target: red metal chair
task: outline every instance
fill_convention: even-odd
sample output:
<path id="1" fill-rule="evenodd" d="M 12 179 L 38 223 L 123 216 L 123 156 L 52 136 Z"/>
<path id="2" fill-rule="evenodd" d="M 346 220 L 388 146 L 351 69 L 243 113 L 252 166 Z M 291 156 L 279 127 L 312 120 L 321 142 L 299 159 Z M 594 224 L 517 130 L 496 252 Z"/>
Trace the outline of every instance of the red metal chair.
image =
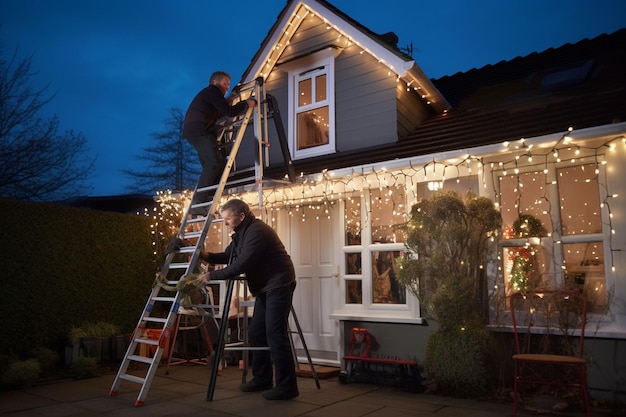
<path id="1" fill-rule="evenodd" d="M 531 386 L 538 390 L 548 387 L 571 387 L 579 389 L 586 415 L 590 414 L 587 386 L 587 365 L 584 355 L 584 340 L 586 319 L 586 299 L 581 293 L 566 291 L 536 291 L 515 292 L 509 297 L 511 317 L 514 333 L 516 352 L 512 357 L 514 364 L 514 415 L 516 415 L 520 390 Z M 525 394 L 530 390 L 524 389 Z M 552 395 L 559 394 L 552 391 Z"/>

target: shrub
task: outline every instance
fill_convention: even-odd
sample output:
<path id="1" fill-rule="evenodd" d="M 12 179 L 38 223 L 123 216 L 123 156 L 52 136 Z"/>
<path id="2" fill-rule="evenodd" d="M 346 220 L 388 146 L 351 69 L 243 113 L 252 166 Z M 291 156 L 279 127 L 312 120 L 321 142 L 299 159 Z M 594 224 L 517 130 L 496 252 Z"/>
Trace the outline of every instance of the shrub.
<path id="1" fill-rule="evenodd" d="M 427 340 L 425 350 L 424 369 L 428 378 L 437 384 L 437 389 L 446 394 L 462 397 L 479 397 L 485 393 L 488 387 L 489 370 L 488 366 L 487 355 L 490 337 L 486 329 L 474 328 L 464 329 L 450 329 L 432 333 Z"/>
<path id="2" fill-rule="evenodd" d="M 468 193 L 464 198 L 455 191 L 434 193 L 429 199 L 421 200 L 412 207 L 411 216 L 404 228 L 406 249 L 404 257 L 399 260 L 399 281 L 411 292 L 419 298 L 427 316 L 434 319 L 439 328 L 429 335 L 426 344 L 424 364 L 425 372 L 437 389 L 449 395 L 473 397 L 483 394 L 488 386 L 489 369 L 487 370 L 490 335 L 485 328 L 488 304 L 486 287 L 487 283 L 486 271 L 490 265 L 496 265 L 498 253 L 495 238 L 501 225 L 501 215 L 491 200 Z"/>
<path id="3" fill-rule="evenodd" d="M 95 358 L 81 356 L 73 360 L 70 367 L 72 376 L 76 379 L 79 379 L 93 377 L 98 375 L 98 371 L 97 362 Z"/>
<path id="4" fill-rule="evenodd" d="M 55 370 L 58 366 L 60 362 L 60 357 L 58 353 L 48 348 L 42 347 L 35 349 L 34 356 L 39 363 L 43 372 L 49 372 Z"/>
<path id="5" fill-rule="evenodd" d="M 35 358 L 23 361 L 17 361 L 10 364 L 6 372 L 3 374 L 2 379 L 3 384 L 11 388 L 25 388 L 30 387 L 37 382 L 41 373 L 41 368 L 39 363 Z"/>

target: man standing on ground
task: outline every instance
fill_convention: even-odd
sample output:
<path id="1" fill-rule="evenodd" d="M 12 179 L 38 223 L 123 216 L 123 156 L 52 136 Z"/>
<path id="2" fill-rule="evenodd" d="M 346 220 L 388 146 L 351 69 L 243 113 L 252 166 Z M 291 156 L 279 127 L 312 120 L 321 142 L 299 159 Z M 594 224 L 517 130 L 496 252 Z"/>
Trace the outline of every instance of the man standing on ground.
<path id="1" fill-rule="evenodd" d="M 253 215 L 247 203 L 238 199 L 231 199 L 221 207 L 220 213 L 225 225 L 233 230 L 232 241 L 223 253 L 213 253 L 201 252 L 199 258 L 211 264 L 228 264 L 225 268 L 211 271 L 207 274 L 207 281 L 237 278 L 244 273 L 251 294 L 255 296 L 254 310 L 249 329 L 249 341 L 251 346 L 269 346 L 269 351 L 252 351 L 252 380 L 240 386 L 243 392 L 266 391 L 263 395 L 268 400 L 286 400 L 299 396 L 295 366 L 288 333 L 288 320 L 292 305 L 293 294 L 296 284 L 294 265 L 283 244 L 274 230 L 268 225 Z M 273 388 L 274 374 L 276 384 Z"/>
<path id="2" fill-rule="evenodd" d="M 245 113 L 250 107 L 254 108 L 256 104 L 255 99 L 247 99 L 234 105 L 224 96 L 230 88 L 231 77 L 227 72 L 217 71 L 210 76 L 209 86 L 201 90 L 194 98 L 189 106 L 184 119 L 182 136 L 197 150 L 202 169 L 197 188 L 205 187 L 216 184 L 224 168 L 224 162 L 219 154 L 217 146 L 217 120 L 222 117 L 234 117 Z M 191 205 L 207 201 L 209 197 L 209 192 L 197 193 Z M 206 210 L 192 210 L 190 214 L 200 214 L 207 215 Z"/>

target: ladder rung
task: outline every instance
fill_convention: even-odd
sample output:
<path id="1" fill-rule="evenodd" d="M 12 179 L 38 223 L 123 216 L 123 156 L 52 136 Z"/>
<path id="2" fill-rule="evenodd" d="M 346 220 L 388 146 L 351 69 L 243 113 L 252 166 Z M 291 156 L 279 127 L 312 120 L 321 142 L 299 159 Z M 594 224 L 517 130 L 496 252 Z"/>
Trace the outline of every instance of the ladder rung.
<path id="1" fill-rule="evenodd" d="M 196 248 L 192 246 L 188 246 L 190 247 L 183 247 L 178 250 L 179 253 L 190 253 L 194 252 Z"/>
<path id="2" fill-rule="evenodd" d="M 263 347 L 242 346 L 232 346 L 234 347 L 225 346 L 224 350 L 233 351 L 263 351 L 270 350 L 270 348 L 265 346 Z"/>
<path id="3" fill-rule="evenodd" d="M 174 302 L 176 299 L 176 297 L 157 296 L 150 298 L 155 301 L 161 301 Z M 173 282 L 176 283 L 178 282 Z"/>
<path id="4" fill-rule="evenodd" d="M 137 338 L 134 340 L 138 343 L 156 346 L 159 345 L 159 340 L 149 339 L 141 338 Z"/>
<path id="5" fill-rule="evenodd" d="M 199 238 L 201 234 L 201 232 L 189 232 L 184 234 L 184 238 Z"/>
<path id="6" fill-rule="evenodd" d="M 167 323 L 167 318 L 151 317 L 144 317 L 143 320 L 149 322 Z"/>
<path id="7" fill-rule="evenodd" d="M 243 183 L 246 184 L 251 184 L 256 182 L 256 176 L 250 176 L 252 177 L 247 177 L 231 181 L 229 181 L 229 185 L 238 185 Z"/>
<path id="8" fill-rule="evenodd" d="M 188 308 L 192 308 L 209 309 L 219 309 L 220 307 L 219 305 L 205 304 L 195 304 L 191 305 L 185 306 L 182 307 Z"/>
<path id="9" fill-rule="evenodd" d="M 152 358 L 138 355 L 129 355 L 128 358 L 129 360 L 139 362 L 150 364 L 151 364 L 153 360 Z"/>
<path id="10" fill-rule="evenodd" d="M 207 218 L 202 216 L 200 217 L 193 218 L 191 219 L 187 219 L 186 223 L 188 224 L 205 222 Z"/>
<path id="11" fill-rule="evenodd" d="M 205 202 L 197 203 L 190 206 L 193 208 L 197 208 L 206 207 L 210 206 L 213 202 L 212 201 L 209 201 Z M 197 189 L 199 190 L 197 191 L 207 191 L 207 188 L 211 188 L 209 187 L 202 187 Z"/>
<path id="12" fill-rule="evenodd" d="M 144 378 L 129 374 L 123 374 L 119 375 L 119 378 L 122 379 L 137 383 L 142 384 L 143 384 L 145 380 Z"/>
<path id="13" fill-rule="evenodd" d="M 169 268 L 170 269 L 187 269 L 187 268 L 189 265 L 189 263 L 170 263 Z"/>

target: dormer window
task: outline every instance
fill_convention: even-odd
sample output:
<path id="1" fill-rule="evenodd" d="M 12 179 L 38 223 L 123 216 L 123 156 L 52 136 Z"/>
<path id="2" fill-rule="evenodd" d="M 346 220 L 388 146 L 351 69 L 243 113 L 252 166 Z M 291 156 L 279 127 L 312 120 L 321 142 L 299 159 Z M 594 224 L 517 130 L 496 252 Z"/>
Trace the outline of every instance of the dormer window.
<path id="1" fill-rule="evenodd" d="M 329 113 L 327 73 L 327 67 L 321 67 L 299 74 L 296 78 L 296 93 L 298 100 L 295 111 L 296 115 L 296 143 L 295 149 L 296 153 L 309 149 L 329 145 Z"/>
<path id="2" fill-rule="evenodd" d="M 334 48 L 328 48 L 287 64 L 289 71 L 290 120 L 289 127 L 290 148 L 293 159 L 301 159 L 335 152 L 334 101 L 334 66 L 335 56 L 338 51 Z"/>

